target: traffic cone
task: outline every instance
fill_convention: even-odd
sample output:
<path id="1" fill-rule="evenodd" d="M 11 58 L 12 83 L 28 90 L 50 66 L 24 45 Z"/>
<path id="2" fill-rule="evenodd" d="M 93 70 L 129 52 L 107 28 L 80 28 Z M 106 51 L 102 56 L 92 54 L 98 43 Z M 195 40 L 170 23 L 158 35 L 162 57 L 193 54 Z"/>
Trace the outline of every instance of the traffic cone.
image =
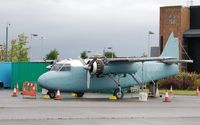
<path id="1" fill-rule="evenodd" d="M 12 96 L 14 97 L 17 97 L 17 91 L 15 86 L 14 88 Z"/>
<path id="2" fill-rule="evenodd" d="M 166 91 L 166 93 L 164 97 L 163 98 L 163 102 L 170 102 L 170 97 L 169 99 L 168 91 Z"/>
<path id="3" fill-rule="evenodd" d="M 57 91 L 56 95 L 55 100 L 61 100 L 60 90 L 57 90 Z"/>
<path id="4" fill-rule="evenodd" d="M 173 91 L 172 86 L 171 84 L 170 89 L 169 95 L 172 96 L 173 95 Z"/>
<path id="5" fill-rule="evenodd" d="M 16 86 L 16 91 L 19 92 L 19 86 L 17 81 Z"/>
<path id="6" fill-rule="evenodd" d="M 156 92 L 155 97 L 159 97 L 160 96 L 158 86 L 156 86 Z"/>
<path id="7" fill-rule="evenodd" d="M 199 89 L 197 86 L 195 97 L 196 96 L 200 96 Z"/>

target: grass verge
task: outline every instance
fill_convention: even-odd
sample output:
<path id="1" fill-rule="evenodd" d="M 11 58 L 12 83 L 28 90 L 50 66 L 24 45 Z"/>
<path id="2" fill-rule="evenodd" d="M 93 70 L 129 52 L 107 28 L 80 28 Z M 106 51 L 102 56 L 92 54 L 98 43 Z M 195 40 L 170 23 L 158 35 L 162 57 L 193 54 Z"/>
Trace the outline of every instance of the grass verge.
<path id="1" fill-rule="evenodd" d="M 194 90 L 173 90 L 174 95 L 195 95 L 196 91 Z M 165 94 L 166 90 L 159 90 L 160 94 Z M 169 90 L 168 91 L 169 93 Z"/>

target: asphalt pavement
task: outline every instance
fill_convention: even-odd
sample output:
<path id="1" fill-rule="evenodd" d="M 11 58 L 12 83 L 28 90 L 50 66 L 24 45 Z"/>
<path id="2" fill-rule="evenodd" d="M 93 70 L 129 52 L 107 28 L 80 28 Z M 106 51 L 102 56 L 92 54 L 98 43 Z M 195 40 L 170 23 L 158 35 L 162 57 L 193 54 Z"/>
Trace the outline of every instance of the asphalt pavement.
<path id="1" fill-rule="evenodd" d="M 200 97 L 192 96 L 174 96 L 171 102 L 162 102 L 162 98 L 148 98 L 148 102 L 143 102 L 139 101 L 136 95 L 132 94 L 126 94 L 125 98 L 121 100 L 112 101 L 107 98 L 111 95 L 107 94 L 86 93 L 83 98 L 79 98 L 73 97 L 69 94 L 65 94 L 61 93 L 63 99 L 59 100 L 43 99 L 41 94 L 38 94 L 36 98 L 23 98 L 22 95 L 18 95 L 18 97 L 11 97 L 13 91 L 7 90 L 0 90 L 0 125 L 34 125 L 38 124 L 43 125 L 53 125 L 57 124 L 62 125 L 89 125 L 87 124 L 96 125 L 120 125 L 124 124 L 129 125 L 170 125 L 168 124 L 177 125 L 187 125 L 189 124 L 194 125 L 200 123 Z"/>

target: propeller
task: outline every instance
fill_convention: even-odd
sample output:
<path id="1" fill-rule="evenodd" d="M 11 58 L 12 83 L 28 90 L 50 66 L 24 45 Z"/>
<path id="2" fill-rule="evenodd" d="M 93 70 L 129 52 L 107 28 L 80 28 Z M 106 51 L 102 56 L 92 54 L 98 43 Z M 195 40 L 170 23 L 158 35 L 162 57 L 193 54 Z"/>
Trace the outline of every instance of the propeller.
<path id="1" fill-rule="evenodd" d="M 86 71 L 87 69 L 86 77 L 87 87 L 89 90 L 90 86 L 91 73 L 92 71 L 91 72 L 92 66 L 97 59 L 97 57 L 95 57 L 88 63 L 90 64 L 87 64 L 83 61 L 85 60 L 80 59 L 83 65 L 85 65 L 83 67 Z"/>

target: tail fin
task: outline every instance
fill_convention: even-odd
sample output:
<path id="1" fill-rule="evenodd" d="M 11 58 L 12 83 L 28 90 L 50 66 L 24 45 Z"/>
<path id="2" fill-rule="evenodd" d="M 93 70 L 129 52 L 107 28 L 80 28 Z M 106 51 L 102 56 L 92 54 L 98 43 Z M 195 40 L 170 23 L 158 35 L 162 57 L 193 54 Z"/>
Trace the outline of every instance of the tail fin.
<path id="1" fill-rule="evenodd" d="M 165 47 L 161 55 L 161 57 L 173 57 L 179 59 L 179 51 L 178 42 L 178 38 L 175 38 L 173 32 L 172 32 L 169 37 Z"/>

